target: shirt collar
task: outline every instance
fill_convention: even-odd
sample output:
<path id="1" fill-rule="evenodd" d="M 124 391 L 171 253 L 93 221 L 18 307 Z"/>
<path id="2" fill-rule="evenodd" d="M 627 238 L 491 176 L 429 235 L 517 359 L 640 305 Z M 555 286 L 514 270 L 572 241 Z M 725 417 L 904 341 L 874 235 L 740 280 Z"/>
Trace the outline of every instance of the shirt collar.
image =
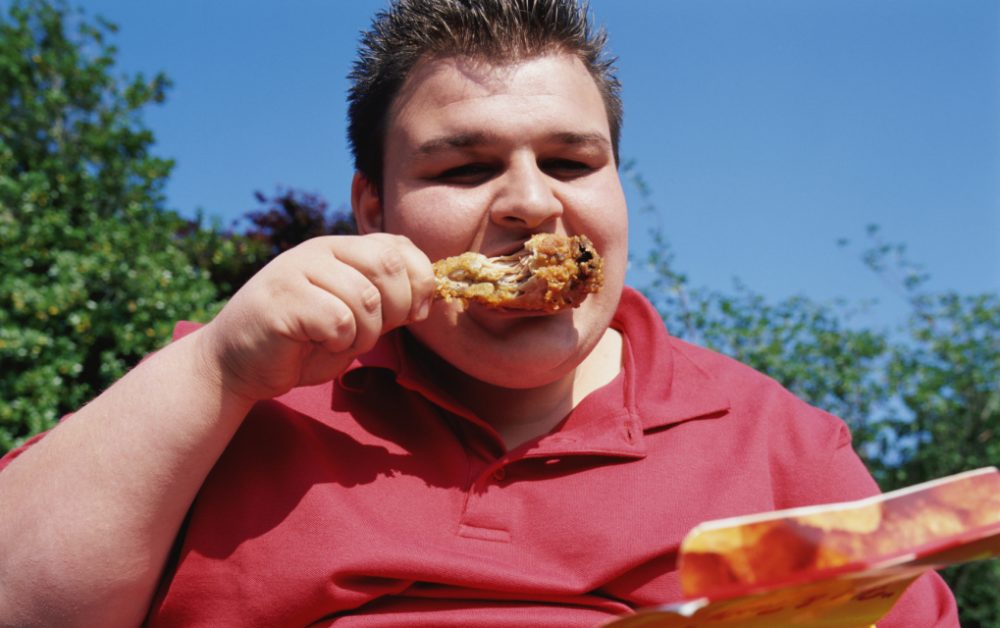
<path id="1" fill-rule="evenodd" d="M 669 335 L 654 307 L 636 290 L 626 287 L 612 324 L 623 333 L 625 340 L 624 370 L 626 376 L 625 403 L 641 419 L 644 431 L 697 418 L 720 417 L 730 409 L 729 395 L 715 378 L 692 358 L 689 349 L 684 343 Z"/>
<path id="2" fill-rule="evenodd" d="M 400 386 L 418 393 L 434 404 L 485 428 L 487 424 L 461 404 L 446 390 L 435 384 L 429 373 L 434 370 L 421 360 L 426 359 L 441 359 L 420 346 L 402 327 L 391 331 L 381 337 L 372 350 L 356 359 L 337 379 L 340 387 L 353 392 L 360 392 L 365 386 L 366 374 L 379 369 L 390 372 Z M 425 353 L 423 357 L 418 353 Z"/>

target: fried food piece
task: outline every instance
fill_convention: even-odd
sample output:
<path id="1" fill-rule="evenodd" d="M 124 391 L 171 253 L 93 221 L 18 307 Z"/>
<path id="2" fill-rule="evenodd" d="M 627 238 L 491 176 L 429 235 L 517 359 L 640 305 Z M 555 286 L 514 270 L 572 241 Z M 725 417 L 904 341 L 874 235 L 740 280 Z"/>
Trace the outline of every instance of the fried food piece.
<path id="1" fill-rule="evenodd" d="M 474 301 L 490 307 L 554 312 L 568 307 L 574 308 L 580 305 L 588 294 L 597 292 L 603 286 L 603 262 L 588 237 L 581 235 L 569 237 L 542 232 L 531 237 L 520 251 L 510 255 L 489 258 L 479 253 L 470 252 L 436 261 L 433 266 L 436 279 L 436 296 L 447 300 Z"/>

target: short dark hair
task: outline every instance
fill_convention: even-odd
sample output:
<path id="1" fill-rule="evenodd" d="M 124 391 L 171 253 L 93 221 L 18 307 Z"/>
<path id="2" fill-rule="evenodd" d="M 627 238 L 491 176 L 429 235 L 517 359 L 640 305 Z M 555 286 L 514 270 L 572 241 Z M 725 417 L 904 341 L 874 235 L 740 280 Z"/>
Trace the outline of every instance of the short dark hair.
<path id="1" fill-rule="evenodd" d="M 574 0 L 394 0 L 388 9 L 376 13 L 370 29 L 362 34 L 357 56 L 350 76 L 348 135 L 357 170 L 381 189 L 387 119 L 394 99 L 415 65 L 425 58 L 463 56 L 492 62 L 533 58 L 551 52 L 565 52 L 577 56 L 589 71 L 602 96 L 607 114 L 616 164 L 622 118 L 622 106 L 614 59 L 605 54 L 606 34 L 602 28 L 595 28 L 589 19 L 587 7 Z"/>

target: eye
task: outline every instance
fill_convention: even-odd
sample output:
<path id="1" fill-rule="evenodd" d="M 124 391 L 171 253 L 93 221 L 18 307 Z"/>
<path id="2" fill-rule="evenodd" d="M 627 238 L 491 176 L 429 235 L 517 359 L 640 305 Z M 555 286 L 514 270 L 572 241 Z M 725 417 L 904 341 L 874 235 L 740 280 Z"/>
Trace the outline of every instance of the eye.
<path id="1" fill-rule="evenodd" d="M 572 179 L 586 175 L 594 171 L 593 167 L 585 162 L 569 159 L 549 159 L 538 162 L 541 169 L 552 176 L 563 179 Z"/>
<path id="2" fill-rule="evenodd" d="M 435 177 L 436 180 L 448 183 L 463 185 L 472 185 L 484 182 L 489 179 L 494 175 L 496 170 L 493 166 L 483 163 L 470 163 L 446 169 Z"/>

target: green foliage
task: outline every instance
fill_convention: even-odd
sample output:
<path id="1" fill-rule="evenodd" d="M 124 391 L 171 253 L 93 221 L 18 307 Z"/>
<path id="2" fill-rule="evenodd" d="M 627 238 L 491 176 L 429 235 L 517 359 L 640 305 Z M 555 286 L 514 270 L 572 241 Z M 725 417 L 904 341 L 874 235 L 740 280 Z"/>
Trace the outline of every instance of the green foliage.
<path id="1" fill-rule="evenodd" d="M 880 463 L 881 478 L 885 487 L 894 488 L 972 468 L 1000 464 L 1000 294 L 963 295 L 949 291 L 934 293 L 925 291 L 928 275 L 906 258 L 905 246 L 881 243 L 877 227 L 869 227 L 869 234 L 876 242 L 864 254 L 865 263 L 888 281 L 910 305 L 911 316 L 903 329 L 903 338 L 893 346 L 887 370 L 887 380 L 895 402 L 881 422 L 885 428 L 873 453 Z"/>
<path id="2" fill-rule="evenodd" d="M 15 3 L 0 21 L 0 365 L 0 451 L 5 451 L 32 434 L 52 426 L 61 415 L 81 405 L 121 375 L 142 356 L 163 343 L 177 318 L 204 318 L 213 309 L 216 291 L 206 273 L 193 265 L 174 237 L 186 223 L 163 207 L 162 188 L 173 164 L 149 153 L 154 138 L 139 120 L 142 107 L 162 101 L 169 83 L 163 76 L 122 78 L 113 77 L 115 49 L 106 40 L 115 27 L 99 20 L 92 24 L 63 5 L 39 0 Z"/>
<path id="3" fill-rule="evenodd" d="M 254 274 L 273 257 L 272 250 L 268 242 L 255 236 L 224 230 L 215 222 L 207 225 L 204 217 L 200 216 L 195 220 L 189 221 L 181 231 L 178 244 L 197 267 L 204 270 L 211 278 L 220 296 L 228 299 Z"/>
<path id="4" fill-rule="evenodd" d="M 963 296 L 952 293 L 922 295 L 914 301 L 914 313 L 909 326 L 910 343 L 896 349 L 890 371 L 890 382 L 901 400 L 903 409 L 886 420 L 894 441 L 882 446 L 888 451 L 903 449 L 905 453 L 900 462 L 885 469 L 886 487 L 902 486 L 972 468 L 1000 464 L 1000 298 L 994 294 Z M 985 563 L 956 566 L 944 573 L 957 597 L 964 627 L 994 627 L 1000 625 L 1000 559 Z"/>
<path id="5" fill-rule="evenodd" d="M 878 242 L 864 254 L 867 262 L 875 271 L 891 278 L 912 307 L 904 339 L 893 347 L 887 377 L 895 403 L 882 422 L 883 428 L 873 450 L 872 464 L 885 488 L 892 489 L 978 467 L 1000 464 L 1000 294 L 961 295 L 953 292 L 931 293 L 924 291 L 928 276 L 905 258 L 905 247 Z M 1000 560 L 991 561 L 953 567 L 943 572 L 958 600 L 963 626 L 968 628 L 1000 626 Z M 870 234 L 877 239 L 877 229 L 871 227 Z"/>
<path id="6" fill-rule="evenodd" d="M 165 342 L 176 319 L 205 320 L 220 307 L 219 296 L 228 297 L 276 254 L 314 235 L 353 232 L 353 222 L 343 211 L 330 213 L 320 197 L 284 190 L 272 198 L 256 195 L 264 207 L 247 215 L 249 226 L 242 232 L 225 231 L 202 220 L 185 220 L 164 207 L 163 188 L 174 163 L 151 154 L 154 137 L 140 120 L 144 107 L 164 101 L 169 82 L 164 75 L 123 77 L 114 75 L 116 49 L 109 41 L 117 27 L 98 18 L 93 20 L 57 1 L 29 0 L 13 3 L 7 16 L 0 17 L 0 298 L 0 418 L 0 454 L 55 423 L 60 416 L 80 406 L 125 373 L 139 359 Z"/>
<path id="7" fill-rule="evenodd" d="M 969 295 L 945 294 L 924 295 L 920 298 L 908 327 L 910 335 L 907 342 L 895 348 L 889 370 L 889 381 L 901 403 L 900 408 L 884 421 L 893 430 L 893 440 L 882 444 L 881 454 L 902 456 L 899 464 L 889 464 L 885 476 L 887 486 L 902 486 L 912 483 L 914 478 L 937 477 L 977 466 L 993 465 L 1000 462 L 1000 314 L 1000 296 L 993 294 Z"/>

